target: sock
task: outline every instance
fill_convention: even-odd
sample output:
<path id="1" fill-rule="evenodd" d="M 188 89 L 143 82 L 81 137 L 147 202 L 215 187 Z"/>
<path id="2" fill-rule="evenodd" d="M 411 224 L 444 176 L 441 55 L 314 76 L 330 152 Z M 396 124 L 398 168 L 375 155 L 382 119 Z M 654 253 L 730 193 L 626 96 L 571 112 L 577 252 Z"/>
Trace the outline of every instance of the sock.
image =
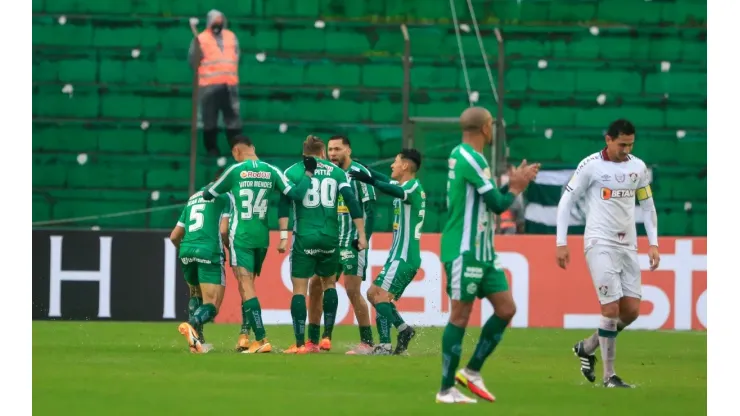
<path id="1" fill-rule="evenodd" d="M 255 338 L 258 342 L 265 338 L 266 332 L 263 323 L 261 313 L 261 307 L 258 298 L 255 297 L 248 300 L 242 304 L 242 310 L 246 312 L 247 317 L 250 327 L 254 330 Z"/>
<path id="2" fill-rule="evenodd" d="M 392 307 L 389 302 L 383 302 L 375 305 L 376 313 L 376 323 L 379 334 L 379 344 L 386 344 L 391 343 L 391 337 L 390 324 L 393 320 Z"/>
<path id="3" fill-rule="evenodd" d="M 315 324 L 309 323 L 307 333 L 308 331 L 308 338 L 312 343 L 317 344 L 319 343 L 320 325 L 319 324 Z"/>
<path id="4" fill-rule="evenodd" d="M 596 350 L 599 346 L 599 333 L 597 329 L 590 337 L 584 339 L 584 351 L 590 355 L 594 354 Z M 628 325 L 620 320 L 617 324 L 617 332 L 620 332 L 625 329 Z"/>
<path id="5" fill-rule="evenodd" d="M 442 344 L 442 376 L 441 391 L 447 390 L 455 385 L 455 373 L 459 363 L 462 350 L 462 342 L 465 332 L 465 328 L 458 327 L 448 322 L 443 333 Z"/>
<path id="6" fill-rule="evenodd" d="M 598 330 L 599 338 L 599 344 L 601 348 L 601 354 L 604 367 L 604 379 L 607 379 L 615 374 L 614 367 L 614 363 L 616 355 L 616 338 L 618 333 L 617 328 L 618 319 L 603 317 L 601 319 L 601 324 Z"/>
<path id="7" fill-rule="evenodd" d="M 467 366 L 468 369 L 478 372 L 480 371 L 485 361 L 495 349 L 500 342 L 503 334 L 509 322 L 504 320 L 494 314 L 487 320 L 482 329 L 481 334 L 474 353 Z"/>
<path id="8" fill-rule="evenodd" d="M 250 333 L 251 326 L 249 316 L 249 310 L 247 304 L 247 302 L 243 302 L 242 305 L 242 323 L 240 331 L 240 334 L 244 334 L 249 335 Z"/>
<path id="9" fill-rule="evenodd" d="M 188 318 L 189 322 L 192 322 L 196 311 L 202 304 L 202 298 L 193 296 L 194 297 L 190 297 L 188 305 L 188 312 L 189 316 Z M 204 339 L 203 329 L 202 325 L 194 325 L 191 323 L 196 331 L 200 334 L 200 341 L 202 342 L 206 341 Z"/>
<path id="10" fill-rule="evenodd" d="M 306 299 L 304 295 L 293 295 L 291 302 L 291 314 L 293 321 L 293 327 L 296 340 L 296 346 L 300 347 L 305 344 L 305 325 L 307 314 L 306 303 Z"/>
<path id="11" fill-rule="evenodd" d="M 404 330 L 408 327 L 398 311 L 395 304 L 391 303 L 393 318 L 392 323 L 396 328 L 399 332 Z"/>
<path id="12" fill-rule="evenodd" d="M 215 318 L 217 311 L 215 305 L 211 304 L 204 304 L 197 309 L 194 314 L 192 319 L 190 320 L 190 324 L 195 327 L 199 325 L 202 329 L 203 324 L 211 322 Z"/>
<path id="13" fill-rule="evenodd" d="M 331 288 L 324 290 L 323 297 L 324 330 L 322 337 L 325 338 L 331 338 L 335 322 L 338 305 L 338 298 L 336 290 L 337 289 Z"/>
<path id="14" fill-rule="evenodd" d="M 372 327 L 370 326 L 361 327 L 363 326 L 359 327 L 360 337 L 361 342 L 369 345 L 372 346 L 374 345 L 373 338 Z"/>

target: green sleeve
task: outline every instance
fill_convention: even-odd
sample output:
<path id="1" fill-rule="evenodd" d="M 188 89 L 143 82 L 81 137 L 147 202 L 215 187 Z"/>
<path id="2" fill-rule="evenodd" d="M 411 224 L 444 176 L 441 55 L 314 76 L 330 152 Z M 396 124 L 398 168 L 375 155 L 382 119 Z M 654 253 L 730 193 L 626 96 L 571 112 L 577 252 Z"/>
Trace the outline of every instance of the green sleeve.
<path id="1" fill-rule="evenodd" d="M 378 190 L 395 198 L 400 198 L 405 201 L 406 199 L 406 195 L 403 188 L 400 186 L 386 182 L 376 182 L 375 186 Z"/>
<path id="2" fill-rule="evenodd" d="M 179 215 L 179 217 L 176 225 L 184 228 L 187 220 L 186 216 L 187 206 L 182 210 L 180 217 Z"/>
<path id="3" fill-rule="evenodd" d="M 215 181 L 203 194 L 203 199 L 207 201 L 227 192 L 232 189 L 233 183 L 233 176 L 232 174 L 238 166 L 242 164 L 234 164 L 223 173 L 220 178 Z"/>
<path id="4" fill-rule="evenodd" d="M 223 205 L 223 208 L 221 213 L 221 217 L 228 216 L 232 215 L 232 212 L 231 199 L 228 194 L 224 194 L 219 196 L 219 197 L 222 201 Z"/>
<path id="5" fill-rule="evenodd" d="M 301 201 L 305 196 L 307 192 L 311 185 L 312 179 L 304 175 L 298 183 L 291 187 L 288 188 L 282 193 L 290 199 L 296 201 Z"/>
<path id="6" fill-rule="evenodd" d="M 375 211 L 376 200 L 369 200 L 364 203 L 364 212 L 366 217 L 365 222 L 365 231 L 367 240 L 369 241 L 371 235 L 374 229 Z"/>
<path id="7" fill-rule="evenodd" d="M 352 219 L 363 218 L 363 212 L 350 186 L 345 186 L 340 188 L 340 192 L 344 200 L 346 206 L 348 207 L 350 215 Z"/>
<path id="8" fill-rule="evenodd" d="M 290 198 L 283 194 L 280 198 L 278 205 L 278 218 L 289 218 L 291 201 Z"/>
<path id="9" fill-rule="evenodd" d="M 476 190 L 483 198 L 487 208 L 497 214 L 499 214 L 507 210 L 514 201 L 515 197 L 511 192 L 502 193 L 490 179 L 490 170 L 486 162 L 477 155 L 472 155 L 464 150 L 461 150 L 462 157 L 456 164 L 456 174 L 461 174 L 465 180 L 473 185 Z"/>
<path id="10" fill-rule="evenodd" d="M 376 179 L 376 187 L 378 182 L 390 183 L 393 180 L 388 176 L 368 166 L 366 166 L 367 169 L 370 173 L 372 177 Z"/>

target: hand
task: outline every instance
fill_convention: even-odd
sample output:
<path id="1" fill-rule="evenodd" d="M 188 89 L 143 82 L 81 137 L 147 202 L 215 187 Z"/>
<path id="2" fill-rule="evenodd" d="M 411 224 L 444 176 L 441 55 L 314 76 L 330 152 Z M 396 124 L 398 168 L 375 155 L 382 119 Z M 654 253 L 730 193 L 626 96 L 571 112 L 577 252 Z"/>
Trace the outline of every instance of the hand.
<path id="1" fill-rule="evenodd" d="M 349 172 L 349 176 L 356 180 L 372 185 L 374 185 L 375 181 L 375 179 L 371 176 L 366 173 L 361 171 L 352 170 Z"/>
<path id="2" fill-rule="evenodd" d="M 315 158 L 310 156 L 304 156 L 303 158 L 303 162 L 306 173 L 307 172 L 313 175 L 317 167 L 317 162 Z"/>
<path id="3" fill-rule="evenodd" d="M 359 239 L 353 240 L 352 244 L 355 249 L 359 252 L 364 250 L 369 247 L 368 246 L 366 239 L 364 236 L 360 236 Z"/>
<path id="4" fill-rule="evenodd" d="M 657 246 L 650 246 L 648 252 L 649 259 L 650 263 L 650 271 L 654 271 L 655 270 L 659 267 L 660 261 L 660 255 Z"/>
<path id="5" fill-rule="evenodd" d="M 541 165 L 539 163 L 527 164 L 527 160 L 523 160 L 517 168 L 509 170 L 509 190 L 516 195 L 518 195 L 526 189 L 528 185 L 536 176 Z"/>
<path id="6" fill-rule="evenodd" d="M 565 269 L 569 263 L 570 259 L 568 246 L 558 246 L 556 252 L 557 262 L 560 268 Z"/>
<path id="7" fill-rule="evenodd" d="M 287 244 L 287 239 L 281 239 L 280 241 L 277 249 L 279 253 L 284 253 L 286 252 Z"/>

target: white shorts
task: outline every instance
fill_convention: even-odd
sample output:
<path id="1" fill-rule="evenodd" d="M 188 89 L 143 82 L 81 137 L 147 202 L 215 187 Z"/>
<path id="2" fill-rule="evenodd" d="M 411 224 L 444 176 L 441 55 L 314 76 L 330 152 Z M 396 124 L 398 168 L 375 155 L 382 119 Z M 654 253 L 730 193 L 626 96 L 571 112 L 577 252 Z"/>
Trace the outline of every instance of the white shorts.
<path id="1" fill-rule="evenodd" d="M 600 301 L 602 305 L 616 301 L 623 297 L 631 297 L 641 299 L 641 271 L 636 251 L 613 246 L 597 244 L 587 249 L 585 255 L 592 279 Z"/>

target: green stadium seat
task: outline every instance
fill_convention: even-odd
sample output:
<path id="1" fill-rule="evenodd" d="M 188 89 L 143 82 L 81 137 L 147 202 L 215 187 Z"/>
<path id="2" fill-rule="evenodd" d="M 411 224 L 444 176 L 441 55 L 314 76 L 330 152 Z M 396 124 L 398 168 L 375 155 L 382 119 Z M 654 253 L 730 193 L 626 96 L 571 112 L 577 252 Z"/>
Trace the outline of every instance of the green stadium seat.
<path id="1" fill-rule="evenodd" d="M 146 188 L 154 190 L 163 189 L 182 189 L 187 187 L 189 180 L 189 171 L 186 169 L 177 169 L 151 168 L 145 174 Z"/>
<path id="2" fill-rule="evenodd" d="M 459 88 L 458 79 L 458 71 L 456 67 L 442 66 L 434 66 L 414 65 L 410 72 L 411 80 L 411 85 L 415 88 L 453 89 Z"/>
<path id="3" fill-rule="evenodd" d="M 563 22 L 582 22 L 594 20 L 596 18 L 597 2 L 580 2 L 574 7 L 573 3 L 566 2 L 564 3 L 552 2 L 548 4 L 549 8 L 549 20 Z"/>
<path id="4" fill-rule="evenodd" d="M 325 86 L 348 87 L 355 87 L 361 84 L 361 80 L 362 66 L 351 64 L 340 64 L 329 62 L 315 62 L 307 65 L 305 69 L 304 78 L 300 84 Z"/>
<path id="5" fill-rule="evenodd" d="M 381 101 L 370 102 L 370 112 L 372 121 L 376 123 L 385 124 L 398 124 L 402 122 L 403 118 L 403 108 L 401 102 Z"/>
<path id="6" fill-rule="evenodd" d="M 422 231 L 424 233 L 428 233 L 439 232 L 440 225 L 439 222 L 439 217 L 438 213 L 435 209 L 431 209 L 427 208 L 425 211 L 424 224 L 423 222 Z"/>
<path id="7" fill-rule="evenodd" d="M 575 89 L 579 92 L 598 93 L 611 93 L 619 95 L 634 94 L 639 94 L 641 90 L 642 81 L 639 73 L 632 71 L 608 71 L 580 70 L 575 74 L 576 83 Z"/>
<path id="8" fill-rule="evenodd" d="M 82 127 L 72 126 L 50 126 L 38 129 L 34 128 L 33 135 L 33 147 L 34 151 L 55 152 L 91 152 L 96 150 L 97 146 L 97 131 L 86 129 Z"/>
<path id="9" fill-rule="evenodd" d="M 370 44 L 366 33 L 346 30 L 334 30 L 326 29 L 325 39 L 326 51 L 329 54 L 344 55 L 361 55 L 370 49 Z"/>
<path id="10" fill-rule="evenodd" d="M 601 0 L 598 5 L 598 16 L 599 20 L 613 22 L 617 22 L 636 25 L 641 24 L 658 24 L 661 20 L 662 3 L 658 2 L 645 2 L 641 0 Z"/>
<path id="11" fill-rule="evenodd" d="M 281 50 L 285 51 L 319 53 L 326 51 L 326 30 L 312 28 L 310 29 L 286 29 L 281 32 Z"/>
<path id="12" fill-rule="evenodd" d="M 84 1 L 86 12 L 93 14 L 130 14 L 132 9 L 132 2 L 123 2 L 112 0 L 99 0 L 95 1 Z"/>
<path id="13" fill-rule="evenodd" d="M 143 115 L 144 105 L 144 101 L 143 97 L 129 93 L 120 93 L 110 92 L 101 96 L 101 116 L 107 118 L 141 118 Z"/>
<path id="14" fill-rule="evenodd" d="M 100 82 L 108 84 L 128 84 L 137 85 L 153 83 L 158 75 L 155 63 L 138 59 L 127 58 L 125 59 L 101 59 L 100 64 Z"/>
<path id="15" fill-rule="evenodd" d="M 705 109 L 668 109 L 666 116 L 666 122 L 667 126 L 679 129 L 693 129 L 691 128 L 703 129 L 707 129 L 707 113 Z"/>
<path id="16" fill-rule="evenodd" d="M 707 97 L 707 73 L 701 73 L 659 72 L 657 73 L 647 74 L 645 78 L 645 92 L 651 94 L 687 94 Z"/>
<path id="17" fill-rule="evenodd" d="M 190 119 L 192 114 L 192 96 L 174 95 L 176 96 L 156 96 L 144 97 L 144 117 L 148 119 Z"/>
<path id="18" fill-rule="evenodd" d="M 144 175 L 142 169 L 130 168 L 115 168 L 107 166 L 93 165 L 89 164 L 84 166 L 77 166 L 68 168 L 68 186 L 75 188 L 142 188 L 144 184 Z M 186 178 L 185 184 L 188 183 Z"/>
<path id="19" fill-rule="evenodd" d="M 372 160 L 380 158 L 380 147 L 372 133 L 366 132 L 357 132 L 349 135 L 348 136 L 350 140 L 352 149 L 352 157 L 359 158 L 362 160 Z"/>
<path id="20" fill-rule="evenodd" d="M 700 214 L 698 213 L 694 213 L 690 215 L 691 221 L 691 235 L 698 236 L 707 236 L 707 213 Z"/>
<path id="21" fill-rule="evenodd" d="M 191 84 L 193 79 L 194 71 L 184 59 L 178 59 L 162 58 L 156 60 L 155 67 L 156 81 L 161 84 Z"/>
<path id="22" fill-rule="evenodd" d="M 246 64 L 240 65 L 240 82 L 249 84 L 264 85 L 295 86 L 300 86 L 304 84 L 304 65 L 293 62 L 283 60 L 281 61 L 270 61 L 262 63 Z"/>
<path id="23" fill-rule="evenodd" d="M 397 64 L 387 64 L 367 65 L 363 66 L 362 79 L 362 86 L 367 87 L 402 88 L 404 77 L 403 67 L 400 62 Z"/>
<path id="24" fill-rule="evenodd" d="M 673 156 L 683 164 L 697 166 L 707 166 L 707 142 L 692 142 L 680 141 L 677 147 L 678 154 Z"/>
<path id="25" fill-rule="evenodd" d="M 191 147 L 190 131 L 185 129 L 181 130 L 170 130 L 150 129 L 146 135 L 146 152 L 154 154 L 167 154 L 190 155 Z M 198 146 L 201 147 L 201 135 L 199 131 L 198 138 Z"/>
<path id="26" fill-rule="evenodd" d="M 45 0 L 32 0 L 32 12 L 35 13 L 39 13 L 44 11 L 44 6 Z"/>
<path id="27" fill-rule="evenodd" d="M 41 24 L 33 23 L 32 34 L 32 44 L 35 45 L 73 47 L 87 47 L 91 46 L 93 37 L 93 30 L 91 25 L 85 24 L 79 24 L 77 22 L 60 25 L 54 20 L 50 20 L 48 24 Z"/>
<path id="28" fill-rule="evenodd" d="M 32 169 L 32 187 L 59 187 L 64 186 L 67 180 L 67 169 L 60 166 L 44 166 L 34 165 Z"/>
<path id="29" fill-rule="evenodd" d="M 158 30 L 158 37 L 152 38 L 152 41 L 159 40 L 162 50 L 179 50 L 186 51 L 189 47 L 193 40 L 193 34 L 185 24 L 174 27 Z M 185 59 L 187 55 L 183 53 L 183 64 L 186 64 Z M 185 14 L 185 16 L 194 16 L 194 14 Z M 188 2 L 180 2 L 184 4 Z"/>
<path id="30" fill-rule="evenodd" d="M 67 83 L 83 82 L 90 83 L 94 83 L 96 80 L 96 74 L 97 70 L 95 61 L 86 59 L 71 59 L 67 60 L 62 60 L 58 62 L 58 73 L 59 81 Z"/>
<path id="31" fill-rule="evenodd" d="M 571 71 L 563 71 L 544 69 L 546 70 L 535 71 L 529 72 L 529 86 L 530 90 L 539 91 L 565 93 L 571 93 L 575 90 L 576 80 L 576 73 Z"/>
<path id="32" fill-rule="evenodd" d="M 526 129 L 534 128 L 539 129 L 559 127 L 576 125 L 576 119 L 579 118 L 584 111 L 569 107 L 540 107 L 528 105 L 523 107 L 517 112 L 518 125 Z M 608 122 L 600 125 L 607 126 Z M 507 124 L 510 122 L 507 118 Z"/>
<path id="33" fill-rule="evenodd" d="M 262 158 L 267 158 L 284 157 L 292 160 L 289 166 L 299 161 L 299 158 L 302 152 L 302 144 L 307 135 L 299 135 L 290 130 L 285 134 L 281 134 L 276 130 L 273 132 L 260 132 L 249 135 L 255 146 L 257 154 Z"/>
<path id="34" fill-rule="evenodd" d="M 404 49 L 404 42 L 401 33 L 394 30 L 391 32 L 382 31 L 377 33 L 377 41 L 373 44 L 371 43 L 373 53 L 383 53 L 395 56 L 403 55 Z"/>
<path id="35" fill-rule="evenodd" d="M 567 143 L 559 140 L 547 139 L 544 137 L 522 137 L 520 138 L 508 138 L 507 142 L 509 149 L 509 158 L 512 160 L 521 160 L 526 159 L 532 161 L 542 162 L 559 160 L 561 149 L 565 147 Z"/>
<path id="36" fill-rule="evenodd" d="M 552 56 L 553 52 L 553 44 L 550 42 L 545 40 L 531 39 L 521 39 L 515 38 L 513 39 L 507 39 L 504 44 L 506 56 L 511 57 L 523 57 L 536 59 L 540 59 Z"/>
<path id="37" fill-rule="evenodd" d="M 142 153 L 145 148 L 145 132 L 139 128 L 130 128 L 128 129 L 112 129 L 100 130 L 98 133 L 98 148 L 101 152 L 120 153 Z"/>
<path id="38" fill-rule="evenodd" d="M 659 231 L 659 235 L 668 236 L 680 236 L 689 235 L 689 219 L 687 214 L 682 211 L 671 211 L 673 212 L 659 214 L 658 227 Z"/>
<path id="39" fill-rule="evenodd" d="M 677 144 L 675 140 L 652 140 L 639 138 L 639 132 L 638 135 L 638 140 L 636 140 L 633 152 L 647 164 L 674 164 L 677 158 L 676 154 Z"/>
<path id="40" fill-rule="evenodd" d="M 258 26 L 254 32 L 246 31 L 240 31 L 236 34 L 239 39 L 240 48 L 242 49 L 242 53 L 249 50 L 268 51 L 280 49 L 280 32 L 268 26 Z M 246 63 L 243 59 L 251 59 L 252 56 L 245 55 L 242 59 L 242 66 Z"/>
<path id="41" fill-rule="evenodd" d="M 114 28 L 96 27 L 93 33 L 93 46 L 100 48 L 118 47 L 135 48 L 150 48 L 155 47 L 158 43 L 158 31 L 154 28 L 135 27 L 118 27 Z M 186 29 L 181 29 L 185 32 L 188 33 Z"/>
<path id="42" fill-rule="evenodd" d="M 685 41 L 682 46 L 683 53 L 681 58 L 686 61 L 693 61 L 702 62 L 706 65 L 707 59 L 707 41 L 699 42 Z"/>
<path id="43" fill-rule="evenodd" d="M 67 118 L 92 118 L 98 115 L 99 98 L 96 91 L 85 87 L 76 87 L 72 95 L 61 92 L 61 85 L 52 89 L 45 89 L 38 93 L 34 93 L 33 100 L 33 116 L 38 117 Z"/>

